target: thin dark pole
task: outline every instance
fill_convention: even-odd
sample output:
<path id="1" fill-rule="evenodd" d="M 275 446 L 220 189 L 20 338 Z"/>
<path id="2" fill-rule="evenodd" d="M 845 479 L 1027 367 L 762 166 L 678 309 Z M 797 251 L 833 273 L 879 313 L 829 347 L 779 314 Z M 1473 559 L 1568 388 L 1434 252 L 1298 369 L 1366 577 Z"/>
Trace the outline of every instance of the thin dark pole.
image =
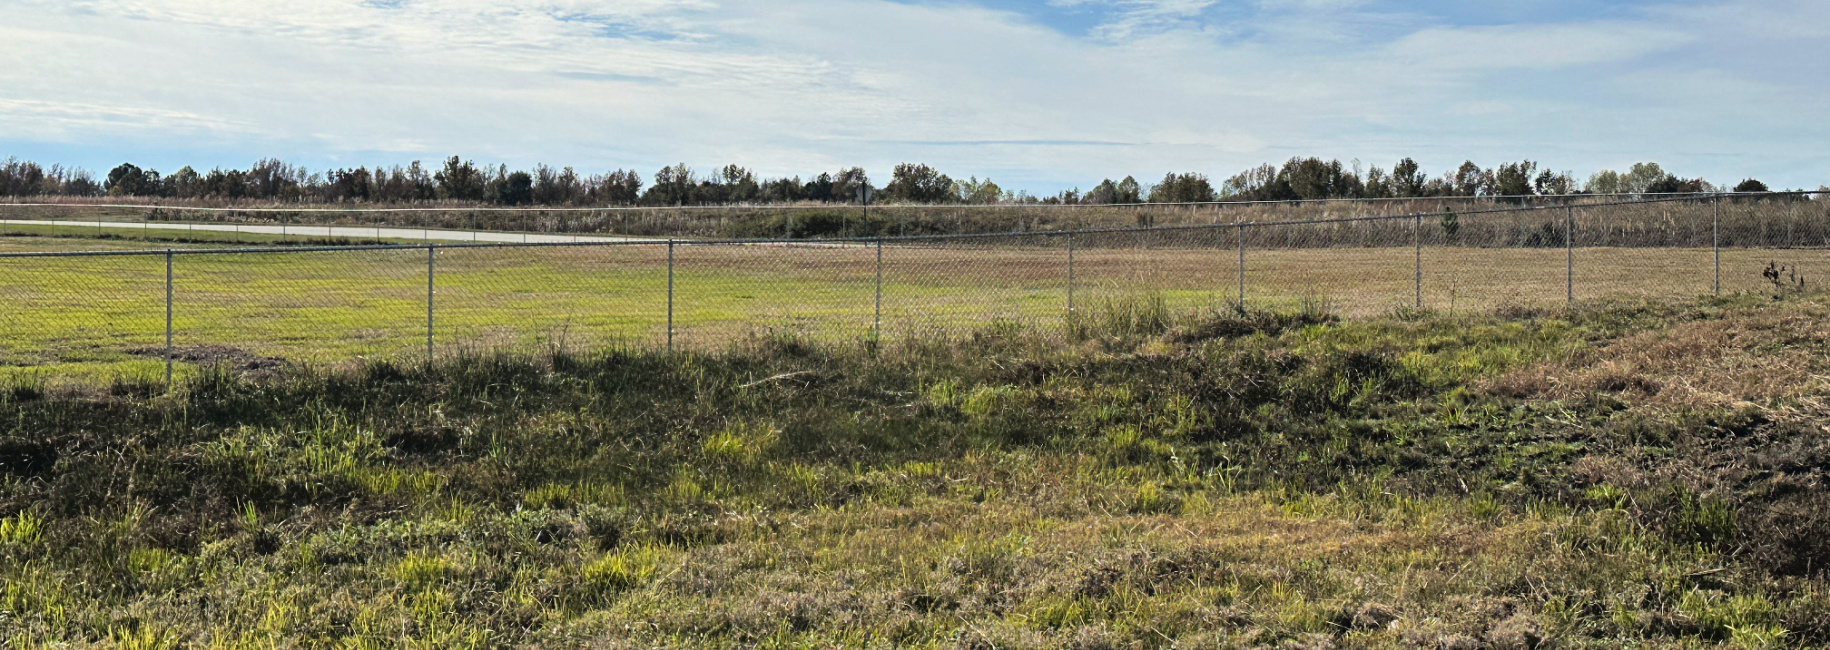
<path id="1" fill-rule="evenodd" d="M 1245 274 L 1246 270 L 1244 237 L 1245 225 L 1241 221 L 1236 228 L 1238 261 L 1237 270 L 1238 299 L 1237 308 L 1242 314 L 1245 310 L 1244 300 L 1245 296 Z"/>
<path id="2" fill-rule="evenodd" d="M 667 243 L 667 302 L 666 331 L 667 348 L 670 352 L 673 350 L 674 328 L 675 274 L 674 270 L 675 258 L 675 240 L 670 238 Z"/>
<path id="3" fill-rule="evenodd" d="M 873 331 L 873 337 L 881 338 L 881 315 L 883 271 L 883 241 L 880 237 L 876 242 L 875 308 Z"/>
<path id="4" fill-rule="evenodd" d="M 1713 275 L 1714 294 L 1718 296 L 1721 294 L 1719 218 L 1720 206 L 1720 194 L 1712 202 L 1712 249 L 1714 270 Z"/>
<path id="5" fill-rule="evenodd" d="M 1074 301 L 1074 237 L 1070 234 L 1066 236 L 1067 254 L 1067 310 L 1068 314 L 1071 318 L 1075 310 Z"/>
<path id="6" fill-rule="evenodd" d="M 1422 267 L 1421 248 L 1421 216 L 1419 212 L 1414 223 L 1413 235 L 1415 251 L 1415 303 L 1416 309 L 1421 310 L 1423 304 L 1421 290 Z"/>
<path id="7" fill-rule="evenodd" d="M 434 246 L 427 245 L 427 313 L 426 346 L 429 364 L 432 360 L 434 355 L 434 294 L 435 286 L 434 282 L 435 274 L 434 260 L 436 250 Z"/>
<path id="8" fill-rule="evenodd" d="M 173 378 L 173 297 L 174 293 L 173 270 L 173 253 L 171 249 L 167 249 L 166 258 L 165 343 L 165 354 L 166 386 L 170 390 Z"/>
<path id="9" fill-rule="evenodd" d="M 1573 304 L 1573 207 L 1566 207 L 1566 225 L 1565 232 L 1566 254 L 1566 302 Z"/>

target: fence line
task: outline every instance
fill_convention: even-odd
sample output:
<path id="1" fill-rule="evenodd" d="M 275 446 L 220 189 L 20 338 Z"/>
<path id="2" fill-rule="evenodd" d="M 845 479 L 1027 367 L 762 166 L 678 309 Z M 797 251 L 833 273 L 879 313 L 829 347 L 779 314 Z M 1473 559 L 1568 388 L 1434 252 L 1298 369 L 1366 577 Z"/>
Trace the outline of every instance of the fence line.
<path id="1" fill-rule="evenodd" d="M 807 300 L 796 305 L 782 299 L 764 307 L 785 310 L 798 307 L 815 315 L 776 314 L 772 316 L 740 314 L 736 324 L 753 326 L 775 321 L 800 323 L 825 322 L 842 334 L 845 322 L 853 322 L 872 339 L 884 336 L 886 267 L 896 271 L 899 297 L 915 301 L 916 307 L 901 306 L 905 324 L 927 317 L 940 327 L 981 325 L 987 313 L 1007 313 L 1072 323 L 1083 317 L 1076 302 L 1082 288 L 1114 295 L 1175 292 L 1192 295 L 1221 285 L 1189 275 L 1214 266 L 1202 253 L 1223 250 L 1225 230 L 1232 229 L 1237 258 L 1231 307 L 1244 313 L 1250 304 L 1276 305 L 1278 301 L 1335 291 L 1374 294 L 1370 303 L 1426 309 L 1426 251 L 1492 251 L 1495 259 L 1474 264 L 1514 264 L 1486 282 L 1494 289 L 1511 280 L 1504 271 L 1531 275 L 1530 256 L 1506 255 L 1554 246 L 1552 237 L 1562 240 L 1564 303 L 1577 301 L 1577 212 L 1593 213 L 1600 239 L 1583 245 L 1611 251 L 1623 269 L 1629 262 L 1658 268 L 1656 279 L 1681 288 L 1686 251 L 1701 248 L 1683 233 L 1696 231 L 1671 212 L 1649 215 L 1632 212 L 1665 205 L 1709 203 L 1711 274 L 1708 285 L 1717 296 L 1723 292 L 1723 204 L 1743 197 L 1687 196 L 1589 205 L 1538 206 L 1281 221 L 1249 221 L 1136 228 L 1093 228 L 1059 231 L 806 239 L 657 239 L 616 241 L 215 248 L 149 250 L 0 252 L 0 263 L 59 264 L 69 260 L 126 260 L 155 255 L 164 257 L 164 375 L 169 385 L 178 359 L 175 342 L 180 282 L 178 258 L 241 260 L 250 264 L 278 255 L 289 263 L 311 254 L 373 255 L 425 251 L 424 337 L 426 357 L 437 356 L 442 311 L 451 313 L 446 332 L 468 326 L 479 330 L 516 329 L 529 314 L 476 318 L 462 298 L 439 299 L 441 291 L 457 297 L 489 281 L 515 283 L 490 267 L 491 261 L 454 258 L 447 264 L 437 263 L 441 255 L 527 252 L 551 256 L 609 255 L 618 259 L 599 265 L 609 271 L 634 269 L 615 291 L 592 293 L 559 285 L 603 280 L 590 270 L 555 271 L 547 286 L 490 294 L 487 309 L 510 309 L 501 302 L 528 295 L 554 297 L 583 293 L 595 298 L 639 293 L 642 251 L 665 246 L 665 315 L 662 326 L 666 349 L 675 350 L 679 311 L 677 252 L 690 252 L 685 278 L 701 312 L 707 296 L 753 300 L 762 293 L 742 286 L 761 281 L 776 283 L 767 294 Z M 0 345 L 41 350 L 13 350 L 14 356 L 41 353 L 96 328 L 99 347 L 122 346 L 133 334 L 117 322 L 129 319 L 128 307 L 106 311 L 102 329 L 57 318 L 60 309 L 74 313 L 74 307 L 45 296 L 94 279 L 97 273 L 65 272 L 25 267 L 26 280 L 12 280 L 0 271 L 0 292 L 22 309 L 8 311 L 14 325 L 0 331 Z M 350 258 L 323 270 L 330 275 L 353 273 L 355 287 L 339 291 L 307 286 L 308 295 L 324 294 L 334 310 L 355 305 L 358 311 L 378 311 L 362 305 L 400 299 L 377 296 L 398 272 L 364 275 Z M 1757 214 L 1758 229 L 1743 219 L 1736 232 L 1737 258 L 1745 251 L 1798 250 L 1800 225 L 1797 205 L 1787 206 L 1784 246 L 1773 246 L 1771 220 Z M 1389 301 L 1390 279 L 1377 277 L 1395 261 L 1379 251 L 1402 248 L 1409 243 L 1409 301 Z M 823 295 L 838 292 L 852 282 L 871 281 L 869 327 L 846 316 L 843 297 L 827 301 Z M 1047 251 L 1065 248 L 1065 305 L 1048 308 L 1050 273 L 1035 265 L 1047 259 Z M 300 305 L 259 305 L 239 292 L 222 318 L 233 321 L 243 312 L 271 311 L 281 316 L 300 310 Z M 1830 248 L 1830 213 L 1820 209 L 1803 223 L 1805 233 L 1817 232 Z M 1471 263 L 1446 259 L 1435 264 L 1478 285 Z M 385 318 L 371 318 L 347 327 L 357 333 L 389 331 Z M 1607 281 L 1615 289 L 1632 289 L 1633 275 L 1617 268 Z M 991 307 L 949 322 L 945 312 L 970 310 L 976 301 L 993 303 Z M 1561 209 L 1562 223 L 1518 219 Z M 973 269 L 1001 275 L 996 283 L 977 276 L 947 284 Z M 1248 267 L 1248 248 L 1260 249 L 1263 269 L 1255 272 Z M 1455 310 L 1461 278 L 1449 278 L 1449 308 Z M 1623 251 L 1674 251 L 1636 262 Z M 1799 262 L 1792 261 L 1787 281 L 1803 286 Z M 284 278 L 305 265 L 290 264 L 267 272 Z M 1424 216 L 1443 219 L 1426 242 Z M 1641 287 L 1654 295 L 1681 295 L 1682 289 Z M 24 319 L 47 316 L 51 326 L 30 327 Z M 1323 259 L 1301 254 L 1310 250 L 1343 252 Z M 1248 302 L 1248 277 L 1264 294 Z M 1089 264 L 1094 278 L 1089 285 L 1076 265 Z M 320 345 L 333 348 L 344 342 L 333 334 Z M 1152 266 L 1182 265 L 1167 275 Z M 1632 245 L 1627 233 L 1634 233 L 1648 244 Z M 1290 279 L 1322 272 L 1328 279 Z M 96 296 L 79 288 L 77 297 L 95 301 Z M 131 302 L 130 290 L 110 297 Z M 0 365 L 33 366 L 0 358 Z M 122 287 L 131 283 L 131 274 L 118 280 Z M 1619 244 L 1612 244 L 1616 227 L 1620 230 Z M 703 324 L 709 316 L 692 315 Z M 1775 288 L 1782 282 L 1769 274 Z"/>
<path id="2" fill-rule="evenodd" d="M 347 208 L 317 207 L 236 207 L 194 206 L 146 203 L 34 202 L 0 202 L 0 207 L 81 208 L 136 209 L 208 212 L 293 213 L 396 213 L 464 211 L 469 212 L 592 212 L 690 210 L 798 210 L 872 206 L 904 208 L 1081 209 L 1141 207 L 1193 207 L 1270 205 L 1285 206 L 1336 203 L 1378 203 L 1436 201 L 1459 201 L 1516 202 L 1533 201 L 1573 202 L 1587 199 L 1627 197 L 1634 202 L 1668 199 L 1759 198 L 1805 197 L 1825 194 L 1823 190 L 1757 192 L 1591 193 L 1503 195 L 1455 195 L 1400 197 L 1341 197 L 1282 200 L 1227 200 L 1147 203 L 1045 203 L 909 204 L 857 203 L 795 204 L 729 204 L 654 206 L 622 205 L 592 206 L 466 206 Z"/>

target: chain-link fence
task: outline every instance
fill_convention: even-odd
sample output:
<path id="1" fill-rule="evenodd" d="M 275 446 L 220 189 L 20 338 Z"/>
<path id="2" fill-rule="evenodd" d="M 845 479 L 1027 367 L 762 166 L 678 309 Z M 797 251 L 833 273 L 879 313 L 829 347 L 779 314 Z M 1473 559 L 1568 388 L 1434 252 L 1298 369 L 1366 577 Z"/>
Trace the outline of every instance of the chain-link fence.
<path id="1" fill-rule="evenodd" d="M 557 242 L 228 248 L 208 245 L 162 250 L 0 252 L 0 367 L 14 372 L 42 370 L 152 373 L 214 363 L 260 368 L 289 362 L 328 363 L 366 357 L 399 358 L 496 350 L 620 346 L 706 349 L 761 335 L 840 340 L 948 337 L 1006 324 L 1076 335 L 1090 325 L 1173 320 L 1181 315 L 1229 311 L 1318 309 L 1344 315 L 1373 315 L 1403 310 L 1472 311 L 1623 295 L 1681 298 L 1720 292 L 1786 292 L 1809 288 L 1830 264 L 1830 201 L 1789 194 L 1761 199 L 1697 197 L 1591 205 L 1447 206 L 1415 214 L 974 235 L 734 240 L 638 239 Z"/>

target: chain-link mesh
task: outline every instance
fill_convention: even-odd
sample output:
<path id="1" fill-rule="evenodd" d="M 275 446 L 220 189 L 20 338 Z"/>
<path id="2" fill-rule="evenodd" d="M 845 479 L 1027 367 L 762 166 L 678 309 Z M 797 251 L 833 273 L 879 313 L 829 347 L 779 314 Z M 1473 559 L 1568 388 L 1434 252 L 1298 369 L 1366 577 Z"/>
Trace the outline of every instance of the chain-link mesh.
<path id="1" fill-rule="evenodd" d="M 314 363 L 336 362 L 361 357 L 392 357 L 424 351 L 427 285 L 427 249 L 398 249 L 192 255 L 175 255 L 172 287 L 174 343 L 179 359 L 239 363 L 279 360 Z"/>
<path id="2" fill-rule="evenodd" d="M 0 259 L 0 364 L 0 376 L 15 371 L 54 366 L 65 374 L 127 374 L 138 377 L 162 364 L 163 353 L 166 257 L 162 255 L 122 256 L 18 257 Z"/>
<path id="3" fill-rule="evenodd" d="M 1279 215 L 1307 214 L 1302 206 L 1266 205 L 1225 211 L 1201 206 L 1111 208 L 1102 218 L 1129 218 L 1143 228 L 1063 230 L 1018 211 L 959 210 L 958 220 L 1003 218 L 1022 232 L 991 235 L 894 237 L 896 225 L 914 216 L 893 211 L 833 210 L 816 219 L 762 223 L 794 239 L 712 241 L 639 239 L 561 244 L 579 230 L 662 231 L 675 212 L 571 212 L 518 223 L 520 213 L 427 213 L 424 227 L 446 227 L 459 217 L 479 236 L 537 226 L 526 244 L 198 250 L 202 242 L 172 252 L 171 300 L 174 358 L 181 363 L 331 363 L 364 357 L 423 357 L 429 333 L 436 353 L 617 346 L 713 349 L 756 336 L 785 336 L 826 341 L 951 337 L 1005 324 L 1046 332 L 1159 331 L 1187 315 L 1232 310 L 1323 310 L 1342 315 L 1373 315 L 1408 309 L 1476 311 L 1620 296 L 1676 298 L 1733 292 L 1789 292 L 1812 287 L 1830 266 L 1830 201 L 1779 196 L 1684 199 L 1617 205 L 1527 205 L 1415 201 L 1413 215 L 1379 216 L 1367 205 L 1346 205 L 1329 220 L 1276 221 Z M 75 372 L 149 372 L 165 363 L 166 254 L 16 254 L 40 245 L 133 248 L 128 240 L 80 240 L 22 229 L 0 244 L 0 363 L 13 372 L 44 368 Z M 271 244 L 279 226 L 294 245 L 373 228 L 363 242 L 396 243 L 409 224 L 358 212 L 334 223 L 293 225 L 284 213 L 218 213 L 257 244 Z M 806 239 L 811 232 L 867 238 Z M 760 218 L 763 213 L 731 212 L 730 219 Z M 1185 224 L 1152 228 L 1163 219 Z"/>

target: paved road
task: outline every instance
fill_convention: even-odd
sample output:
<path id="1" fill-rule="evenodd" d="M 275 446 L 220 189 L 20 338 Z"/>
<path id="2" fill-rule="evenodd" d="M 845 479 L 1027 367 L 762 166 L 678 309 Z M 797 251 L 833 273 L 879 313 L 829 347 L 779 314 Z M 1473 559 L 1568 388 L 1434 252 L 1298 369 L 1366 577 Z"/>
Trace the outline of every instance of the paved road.
<path id="1" fill-rule="evenodd" d="M 329 237 L 359 239 L 408 239 L 430 241 L 537 243 L 607 241 L 665 241 L 616 236 L 467 231 L 389 227 L 327 226 L 315 225 L 186 224 L 185 223 L 28 220 L 2 220 L 6 224 L 52 226 L 71 228 L 98 228 L 230 232 L 308 237 Z"/>

